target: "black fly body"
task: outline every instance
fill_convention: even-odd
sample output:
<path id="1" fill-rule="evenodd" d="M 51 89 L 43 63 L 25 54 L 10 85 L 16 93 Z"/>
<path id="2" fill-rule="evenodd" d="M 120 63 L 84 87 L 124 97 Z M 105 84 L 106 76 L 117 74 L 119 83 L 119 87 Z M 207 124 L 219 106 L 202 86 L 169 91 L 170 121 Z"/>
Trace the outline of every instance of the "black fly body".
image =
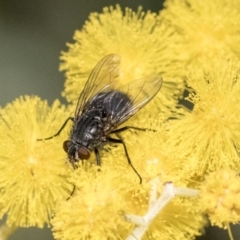
<path id="1" fill-rule="evenodd" d="M 45 139 L 45 140 L 50 139 L 60 134 L 63 129 L 69 120 L 73 120 L 73 126 L 70 133 L 69 139 L 63 143 L 63 147 L 67 154 L 69 160 L 75 168 L 75 162 L 89 158 L 92 151 L 95 153 L 97 165 L 101 165 L 100 157 L 98 147 L 102 144 L 108 142 L 122 144 L 124 148 L 127 159 L 132 168 L 139 178 L 141 183 L 143 180 L 132 164 L 126 148 L 125 142 L 121 139 L 113 138 L 109 135 L 124 131 L 128 129 L 145 130 L 137 127 L 127 127 L 117 128 L 123 123 L 135 114 L 151 100 L 160 90 L 162 83 L 162 79 L 160 75 L 154 75 L 133 81 L 125 85 L 116 87 L 117 79 L 119 76 L 120 57 L 115 54 L 111 54 L 104 57 L 95 67 L 92 71 L 79 97 L 74 117 L 69 117 L 58 132 L 53 136 Z"/>

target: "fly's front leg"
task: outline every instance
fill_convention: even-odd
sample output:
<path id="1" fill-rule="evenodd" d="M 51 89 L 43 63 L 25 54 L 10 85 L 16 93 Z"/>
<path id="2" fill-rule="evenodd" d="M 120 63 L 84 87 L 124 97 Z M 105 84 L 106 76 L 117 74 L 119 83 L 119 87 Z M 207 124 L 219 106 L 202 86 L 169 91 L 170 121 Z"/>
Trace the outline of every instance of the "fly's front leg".
<path id="1" fill-rule="evenodd" d="M 100 168 L 101 163 L 100 156 L 99 152 L 97 148 L 95 148 L 94 151 L 96 158 L 96 162 L 98 167 L 99 166 Z"/>
<path id="2" fill-rule="evenodd" d="M 65 127 L 69 120 L 72 120 L 74 123 L 74 119 L 73 117 L 69 117 L 69 119 L 68 117 L 62 126 L 56 134 L 50 137 L 41 139 L 37 139 L 37 141 L 49 140 L 53 138 L 58 136 L 62 131 Z M 66 199 L 68 201 L 73 195 L 75 191 L 76 187 L 74 184 L 71 194 L 70 192 L 70 196 Z M 71 163 L 73 167 L 73 169 L 76 169 L 76 165 L 73 163 Z"/>
<path id="3" fill-rule="evenodd" d="M 49 140 L 59 135 L 65 127 L 68 121 L 71 120 L 74 122 L 74 118 L 72 117 L 67 118 L 66 120 L 62 126 L 56 134 L 50 137 L 41 139 L 37 139 L 37 141 Z"/>
<path id="4" fill-rule="evenodd" d="M 75 191 L 76 187 L 74 184 L 73 187 L 72 191 L 70 195 L 66 200 L 68 201 L 73 195 Z"/>
<path id="5" fill-rule="evenodd" d="M 140 184 L 142 183 L 142 179 L 140 175 L 134 167 L 135 166 L 133 166 L 128 153 L 127 148 L 124 141 L 121 139 L 116 139 L 109 137 L 108 137 L 107 141 L 113 143 L 122 144 L 124 148 L 125 154 L 127 158 L 129 164 L 132 168 L 135 173 L 136 173 L 139 178 L 140 182 Z"/>

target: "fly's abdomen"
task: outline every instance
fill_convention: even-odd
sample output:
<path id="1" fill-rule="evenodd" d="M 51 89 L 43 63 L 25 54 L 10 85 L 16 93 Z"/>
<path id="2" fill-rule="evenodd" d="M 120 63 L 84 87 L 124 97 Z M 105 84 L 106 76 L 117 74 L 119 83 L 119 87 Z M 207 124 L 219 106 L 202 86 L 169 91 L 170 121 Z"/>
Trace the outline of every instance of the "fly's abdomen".
<path id="1" fill-rule="evenodd" d="M 132 102 L 128 96 L 124 93 L 120 91 L 114 90 L 110 90 L 112 91 L 102 92 L 98 93 L 92 100 L 88 105 L 88 109 L 98 109 L 99 117 L 99 119 L 100 117 L 102 124 L 107 127 L 104 127 L 106 130 L 109 125 L 111 129 L 115 127 L 120 124 L 120 122 L 121 118 L 125 116 L 129 111 L 132 105 Z"/>
<path id="2" fill-rule="evenodd" d="M 108 93 L 108 95 L 103 104 L 103 108 L 106 110 L 107 114 L 111 115 L 113 119 L 117 119 L 116 120 L 125 115 L 129 110 L 132 105 L 132 103 L 130 99 L 125 93 L 118 91 L 112 91 Z"/>

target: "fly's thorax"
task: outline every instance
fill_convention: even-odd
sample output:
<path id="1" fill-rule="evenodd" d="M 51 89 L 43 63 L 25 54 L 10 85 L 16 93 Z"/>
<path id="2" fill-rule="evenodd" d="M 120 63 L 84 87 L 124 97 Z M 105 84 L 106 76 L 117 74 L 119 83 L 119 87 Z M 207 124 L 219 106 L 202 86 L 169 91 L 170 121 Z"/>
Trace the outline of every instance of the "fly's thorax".
<path id="1" fill-rule="evenodd" d="M 104 133 L 103 123 L 103 119 L 100 116 L 100 111 L 95 109 L 90 110 L 92 111 L 88 111 L 83 114 L 77 119 L 76 120 L 70 136 L 70 141 L 74 142 L 91 150 L 98 146 L 103 142 L 106 137 Z"/>

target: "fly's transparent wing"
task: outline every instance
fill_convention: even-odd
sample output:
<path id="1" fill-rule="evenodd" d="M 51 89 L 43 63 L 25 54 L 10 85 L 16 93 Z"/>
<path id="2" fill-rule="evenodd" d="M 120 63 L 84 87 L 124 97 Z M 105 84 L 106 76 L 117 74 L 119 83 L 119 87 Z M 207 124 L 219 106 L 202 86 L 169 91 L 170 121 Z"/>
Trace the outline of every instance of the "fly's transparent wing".
<path id="1" fill-rule="evenodd" d="M 162 85 L 162 77 L 159 75 L 152 75 L 147 77 L 133 81 L 126 85 L 123 85 L 121 88 L 117 89 L 124 93 L 128 96 L 130 100 L 127 104 L 129 106 L 125 106 L 125 111 L 121 112 L 121 114 L 116 114 L 112 120 L 112 122 L 116 125 L 120 125 L 136 113 L 149 102 L 150 102 L 159 91 Z"/>
<path id="2" fill-rule="evenodd" d="M 92 99 L 96 93 L 108 88 L 108 87 L 112 85 L 112 84 L 119 75 L 119 73 L 120 57 L 116 54 L 111 54 L 104 57 L 104 58 L 99 61 L 92 71 L 84 87 L 84 88 L 79 97 L 75 113 L 75 118 L 79 116 L 82 112 L 86 103 Z"/>

